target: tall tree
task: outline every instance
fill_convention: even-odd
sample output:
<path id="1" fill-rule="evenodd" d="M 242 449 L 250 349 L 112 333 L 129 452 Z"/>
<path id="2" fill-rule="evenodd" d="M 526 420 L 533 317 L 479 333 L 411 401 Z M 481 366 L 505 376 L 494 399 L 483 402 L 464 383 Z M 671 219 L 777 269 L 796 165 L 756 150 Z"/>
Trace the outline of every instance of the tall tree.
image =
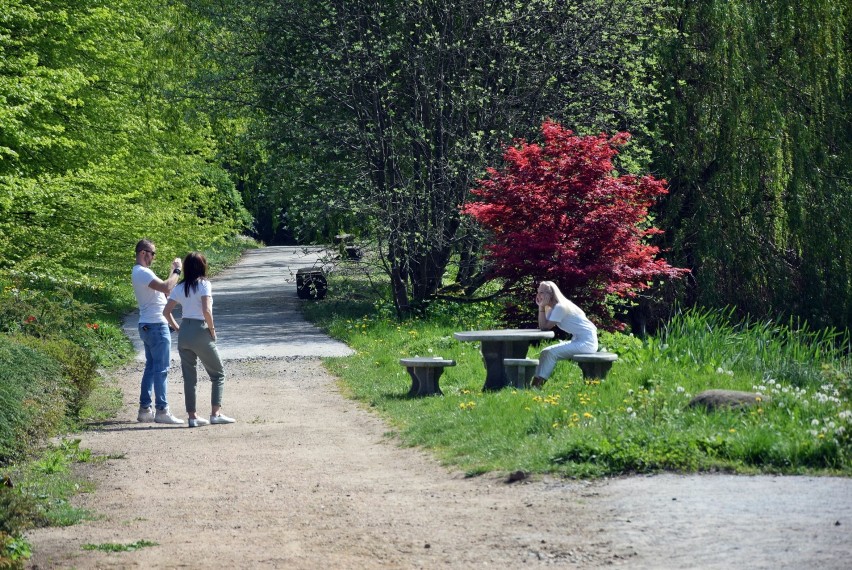
<path id="1" fill-rule="evenodd" d="M 459 209 L 485 165 L 513 137 L 529 135 L 547 115 L 584 131 L 631 129 L 641 134 L 655 88 L 645 75 L 652 58 L 646 44 L 656 19 L 655 2 L 580 0 L 575 1 L 535 0 L 526 3 L 429 0 L 408 0 L 390 3 L 367 0 L 298 0 L 274 5 L 267 22 L 261 69 L 262 92 L 271 114 L 275 149 L 302 153 L 320 186 L 313 190 L 326 211 L 355 212 L 362 227 L 366 218 L 380 245 L 393 286 L 395 304 L 402 315 L 428 300 L 439 286 L 453 250 L 464 240 Z"/>
<path id="2" fill-rule="evenodd" d="M 660 131 L 667 144 L 661 147 L 655 165 L 670 181 L 670 193 L 662 209 L 677 262 L 695 269 L 690 299 L 709 306 L 737 305 L 742 311 L 755 314 L 787 314 L 805 317 L 814 325 L 852 325 L 852 224 L 846 223 L 852 214 L 852 188 L 849 175 L 852 156 L 849 90 L 850 4 L 831 0 L 770 0 L 762 2 L 705 0 L 671 1 L 671 23 L 678 33 L 662 50 L 662 88 L 670 100 Z"/>
<path id="3" fill-rule="evenodd" d="M 137 238 L 149 234 L 161 243 L 183 249 L 233 233 L 246 222 L 240 200 L 226 174 L 213 163 L 213 146 L 204 119 L 174 95 L 190 70 L 191 52 L 181 45 L 181 9 L 177 5 L 136 0 L 11 0 L 0 5 L 0 98 L 5 102 L 0 117 L 0 268 L 34 271 L 42 277 L 67 273 L 82 275 L 124 267 Z"/>
<path id="4" fill-rule="evenodd" d="M 629 298 L 648 288 L 655 279 L 680 277 L 685 271 L 674 268 L 658 257 L 659 249 L 649 244 L 647 239 L 663 231 L 652 226 L 648 214 L 649 207 L 666 192 L 665 182 L 651 176 L 617 175 L 612 161 L 630 137 L 625 132 L 609 137 L 604 135 L 579 137 L 554 122 L 544 122 L 541 144 L 522 141 L 505 152 L 503 169 L 489 168 L 487 175 L 473 192 L 479 201 L 467 203 L 464 210 L 490 231 L 492 239 L 487 246 L 494 276 L 503 278 L 506 288 L 518 299 L 528 298 L 535 285 L 544 280 L 554 281 L 603 325 L 616 328 L 622 327 L 613 317 L 613 303 Z"/>

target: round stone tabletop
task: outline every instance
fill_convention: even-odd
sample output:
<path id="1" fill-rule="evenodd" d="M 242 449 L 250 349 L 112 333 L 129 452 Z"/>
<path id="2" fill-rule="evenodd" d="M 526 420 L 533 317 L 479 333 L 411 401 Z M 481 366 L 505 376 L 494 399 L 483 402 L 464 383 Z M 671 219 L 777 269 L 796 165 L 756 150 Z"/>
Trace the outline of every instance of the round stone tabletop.
<path id="1" fill-rule="evenodd" d="M 460 332 L 454 333 L 454 337 L 460 341 L 483 341 L 490 342 L 513 341 L 529 341 L 539 339 L 547 339 L 554 338 L 555 335 L 553 331 L 544 331 L 537 329 L 506 329 L 502 330 L 493 330 L 471 331 Z"/>

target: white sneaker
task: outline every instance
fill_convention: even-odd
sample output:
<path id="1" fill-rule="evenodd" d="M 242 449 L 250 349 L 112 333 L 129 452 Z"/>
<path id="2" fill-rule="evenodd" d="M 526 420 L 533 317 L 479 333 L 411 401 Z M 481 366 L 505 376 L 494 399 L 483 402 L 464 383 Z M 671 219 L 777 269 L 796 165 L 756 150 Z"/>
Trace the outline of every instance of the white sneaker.
<path id="1" fill-rule="evenodd" d="M 188 418 L 188 427 L 192 428 L 197 427 L 205 426 L 210 424 L 209 420 L 199 417 L 195 418 Z"/>
<path id="2" fill-rule="evenodd" d="M 155 417 L 153 407 L 149 406 L 150 407 L 144 408 L 140 407 L 138 412 L 137 419 L 138 422 L 149 423 L 155 421 Z"/>
<path id="3" fill-rule="evenodd" d="M 181 419 L 176 417 L 171 414 L 168 407 L 164 409 L 156 411 L 155 420 L 153 420 L 157 423 L 176 425 L 182 424 L 185 422 Z"/>
<path id="4" fill-rule="evenodd" d="M 236 420 L 227 416 L 220 414 L 216 415 L 210 415 L 210 424 L 226 424 L 235 423 Z"/>

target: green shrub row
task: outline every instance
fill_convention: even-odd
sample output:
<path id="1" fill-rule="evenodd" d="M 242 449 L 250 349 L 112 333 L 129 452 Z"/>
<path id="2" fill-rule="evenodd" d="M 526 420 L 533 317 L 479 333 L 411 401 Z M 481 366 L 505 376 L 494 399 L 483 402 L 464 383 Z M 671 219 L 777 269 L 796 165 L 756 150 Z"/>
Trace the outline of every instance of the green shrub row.
<path id="1" fill-rule="evenodd" d="M 4 335 L 0 335 L 0 361 L 3 365 L 0 369 L 0 465 L 21 457 L 28 448 L 44 438 L 45 434 L 54 434 L 64 418 L 66 406 L 73 394 L 72 384 L 63 377 L 61 364 L 54 358 L 45 353 L 19 343 Z"/>

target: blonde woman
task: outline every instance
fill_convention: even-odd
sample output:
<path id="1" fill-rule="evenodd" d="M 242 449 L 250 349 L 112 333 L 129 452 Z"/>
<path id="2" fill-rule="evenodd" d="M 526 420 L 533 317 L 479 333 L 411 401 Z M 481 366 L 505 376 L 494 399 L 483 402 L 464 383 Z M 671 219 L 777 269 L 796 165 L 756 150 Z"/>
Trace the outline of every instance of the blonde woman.
<path id="1" fill-rule="evenodd" d="M 536 300 L 538 307 L 538 325 L 541 330 L 552 330 L 555 326 L 572 335 L 570 340 L 543 349 L 539 357 L 539 363 L 531 386 L 541 387 L 551 375 L 558 361 L 566 359 L 575 354 L 593 353 L 598 351 L 597 329 L 580 308 L 564 296 L 557 286 L 552 281 L 542 281 L 537 289 Z"/>

